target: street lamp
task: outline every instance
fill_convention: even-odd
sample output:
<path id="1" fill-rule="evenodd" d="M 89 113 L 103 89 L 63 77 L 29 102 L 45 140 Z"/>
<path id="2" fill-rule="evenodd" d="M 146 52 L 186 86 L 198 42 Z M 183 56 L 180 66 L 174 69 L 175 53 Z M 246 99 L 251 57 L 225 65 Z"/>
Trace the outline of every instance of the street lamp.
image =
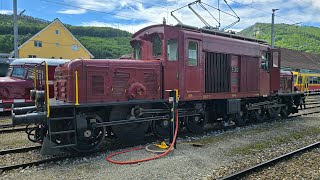
<path id="1" fill-rule="evenodd" d="M 271 34 L 271 47 L 274 48 L 274 40 L 275 42 L 274 33 L 274 21 L 275 11 L 280 10 L 278 9 L 272 9 L 272 19 Z"/>

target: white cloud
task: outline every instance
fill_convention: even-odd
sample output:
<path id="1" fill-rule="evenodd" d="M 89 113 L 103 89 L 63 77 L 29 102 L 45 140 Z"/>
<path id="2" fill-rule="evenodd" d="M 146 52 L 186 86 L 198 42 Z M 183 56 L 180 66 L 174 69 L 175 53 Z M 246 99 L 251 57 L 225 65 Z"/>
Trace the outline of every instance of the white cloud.
<path id="1" fill-rule="evenodd" d="M 8 10 L 0 9 L 0 14 L 13 14 L 13 10 Z"/>
<path id="2" fill-rule="evenodd" d="M 87 12 L 85 9 L 70 9 L 66 10 L 62 10 L 56 12 L 58 13 L 63 14 L 83 14 Z"/>
<path id="3" fill-rule="evenodd" d="M 122 30 L 127 31 L 133 33 L 134 33 L 146 26 L 152 25 L 152 23 L 148 23 L 132 24 L 127 24 L 113 23 L 109 23 L 98 21 L 91 21 L 89 22 L 83 22 L 79 25 L 83 26 L 87 26 L 104 27 L 111 27 L 113 28 Z"/>
<path id="4" fill-rule="evenodd" d="M 93 21 L 81 23 L 84 25 L 99 26 L 109 26 L 114 27 L 132 32 L 137 31 L 139 27 L 146 25 L 163 23 L 162 22 L 164 16 L 167 20 L 167 24 L 176 24 L 177 22 L 171 17 L 170 12 L 187 4 L 194 0 L 164 0 L 166 1 L 156 0 L 152 1 L 146 0 L 65 0 L 65 2 L 84 8 L 106 12 L 111 12 L 111 15 L 102 15 L 108 17 L 111 21 Z M 279 8 L 280 10 L 276 12 L 275 23 L 283 23 L 292 24 L 298 22 L 303 22 L 303 24 L 310 24 L 320 22 L 320 16 L 317 15 L 320 9 L 320 0 L 245 0 L 226 0 L 241 19 L 240 22 L 230 28 L 240 30 L 257 22 L 270 23 L 271 19 L 272 8 Z M 203 27 L 204 25 L 188 7 L 187 7 L 175 12 L 175 16 L 183 22 L 183 23 L 194 26 Z M 206 12 L 202 10 L 199 6 L 194 5 L 193 8 L 213 26 L 217 26 L 217 22 Z M 221 13 L 221 28 L 226 26 L 237 20 L 237 19 L 231 16 Z M 233 15 L 233 12 L 220 0 L 220 9 Z M 214 6 L 217 7 L 217 0 L 203 0 L 201 1 Z M 207 7 L 214 16 L 218 19 L 218 11 Z M 120 23 L 112 23 L 116 21 Z M 88 13 L 91 11 L 85 11 Z"/>

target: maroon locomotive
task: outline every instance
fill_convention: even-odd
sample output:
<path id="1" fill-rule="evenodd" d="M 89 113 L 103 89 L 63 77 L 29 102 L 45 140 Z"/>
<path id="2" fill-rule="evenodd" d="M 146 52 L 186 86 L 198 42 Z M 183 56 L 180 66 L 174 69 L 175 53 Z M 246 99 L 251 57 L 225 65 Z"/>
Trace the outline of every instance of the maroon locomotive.
<path id="1" fill-rule="evenodd" d="M 22 112 L 13 115 L 14 124 L 32 123 L 36 124 L 34 141 L 44 141 L 44 145 L 50 144 L 57 148 L 71 147 L 79 151 L 92 151 L 100 145 L 106 135 L 114 134 L 119 140 L 127 142 L 142 139 L 146 133 L 151 131 L 157 136 L 163 138 L 168 137 L 168 94 L 167 90 L 178 89 L 180 97 L 179 106 L 179 119 L 181 127 L 193 132 L 202 132 L 205 124 L 220 121 L 227 125 L 232 124 L 243 125 L 250 120 L 260 122 L 280 116 L 286 117 L 291 113 L 297 112 L 303 98 L 303 94 L 293 92 L 292 74 L 284 72 L 280 75 L 281 55 L 279 49 L 272 49 L 263 41 L 243 37 L 222 32 L 185 26 L 171 26 L 163 24 L 150 26 L 142 29 L 134 34 L 130 43 L 133 48 L 133 59 L 95 60 L 75 60 L 58 67 L 55 72 L 55 98 L 45 103 L 44 92 L 38 91 L 37 98 L 38 106 L 33 108 L 34 112 Z M 50 109 L 46 108 L 49 102 Z"/>
<path id="2" fill-rule="evenodd" d="M 53 86 L 54 72 L 56 67 L 61 64 L 62 64 L 67 62 L 71 60 L 57 59 L 30 58 L 20 58 L 22 59 L 17 59 L 11 62 L 9 67 L 8 72 L 6 77 L 0 77 L 0 112 L 9 111 L 10 113 L 12 105 L 16 107 L 27 106 L 34 104 L 30 98 L 30 90 L 34 88 L 34 67 L 40 65 L 42 62 L 47 61 L 49 66 L 49 84 L 51 90 L 50 97 L 54 98 L 53 97 L 54 93 L 53 92 Z M 37 84 L 38 88 L 43 83 L 37 79 Z M 37 71 L 40 71 L 39 67 Z"/>

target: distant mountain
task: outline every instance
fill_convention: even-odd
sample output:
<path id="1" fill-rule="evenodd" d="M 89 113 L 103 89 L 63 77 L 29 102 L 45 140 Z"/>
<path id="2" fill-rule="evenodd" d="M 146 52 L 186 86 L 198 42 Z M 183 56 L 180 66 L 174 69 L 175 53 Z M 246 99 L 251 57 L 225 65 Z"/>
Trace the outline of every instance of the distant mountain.
<path id="1" fill-rule="evenodd" d="M 320 54 L 320 28 L 307 26 L 299 26 L 284 24 L 275 24 L 275 46 L 307 52 L 315 53 Z M 243 30 L 237 34 L 264 40 L 271 44 L 271 24 L 265 23 L 257 23 Z"/>
<path id="2" fill-rule="evenodd" d="M 75 26 L 64 24 L 92 54 L 97 58 L 118 58 L 122 55 L 127 54 L 131 52 L 131 47 L 129 43 L 130 39 L 131 33 L 109 27 L 97 27 Z M 36 18 L 29 16 L 22 16 L 18 18 L 19 34 L 19 46 L 26 41 L 51 22 L 45 20 Z M 13 16 L 0 14 L 0 53 L 8 53 L 13 51 Z"/>

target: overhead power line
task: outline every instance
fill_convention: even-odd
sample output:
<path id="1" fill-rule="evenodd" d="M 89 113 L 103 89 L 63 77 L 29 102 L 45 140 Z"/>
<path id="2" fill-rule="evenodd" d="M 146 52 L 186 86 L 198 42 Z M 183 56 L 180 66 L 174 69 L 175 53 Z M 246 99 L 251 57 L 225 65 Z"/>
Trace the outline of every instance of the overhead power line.
<path id="1" fill-rule="evenodd" d="M 245 4 L 244 3 L 238 2 L 234 0 L 228 0 L 230 1 L 241 5 L 246 6 L 261 12 L 271 15 L 272 13 L 259 9 L 252 6 L 253 2 L 251 2 L 251 5 Z M 274 15 L 277 17 L 290 21 L 294 23 L 298 23 L 296 21 L 283 17 L 284 16 Z"/>

